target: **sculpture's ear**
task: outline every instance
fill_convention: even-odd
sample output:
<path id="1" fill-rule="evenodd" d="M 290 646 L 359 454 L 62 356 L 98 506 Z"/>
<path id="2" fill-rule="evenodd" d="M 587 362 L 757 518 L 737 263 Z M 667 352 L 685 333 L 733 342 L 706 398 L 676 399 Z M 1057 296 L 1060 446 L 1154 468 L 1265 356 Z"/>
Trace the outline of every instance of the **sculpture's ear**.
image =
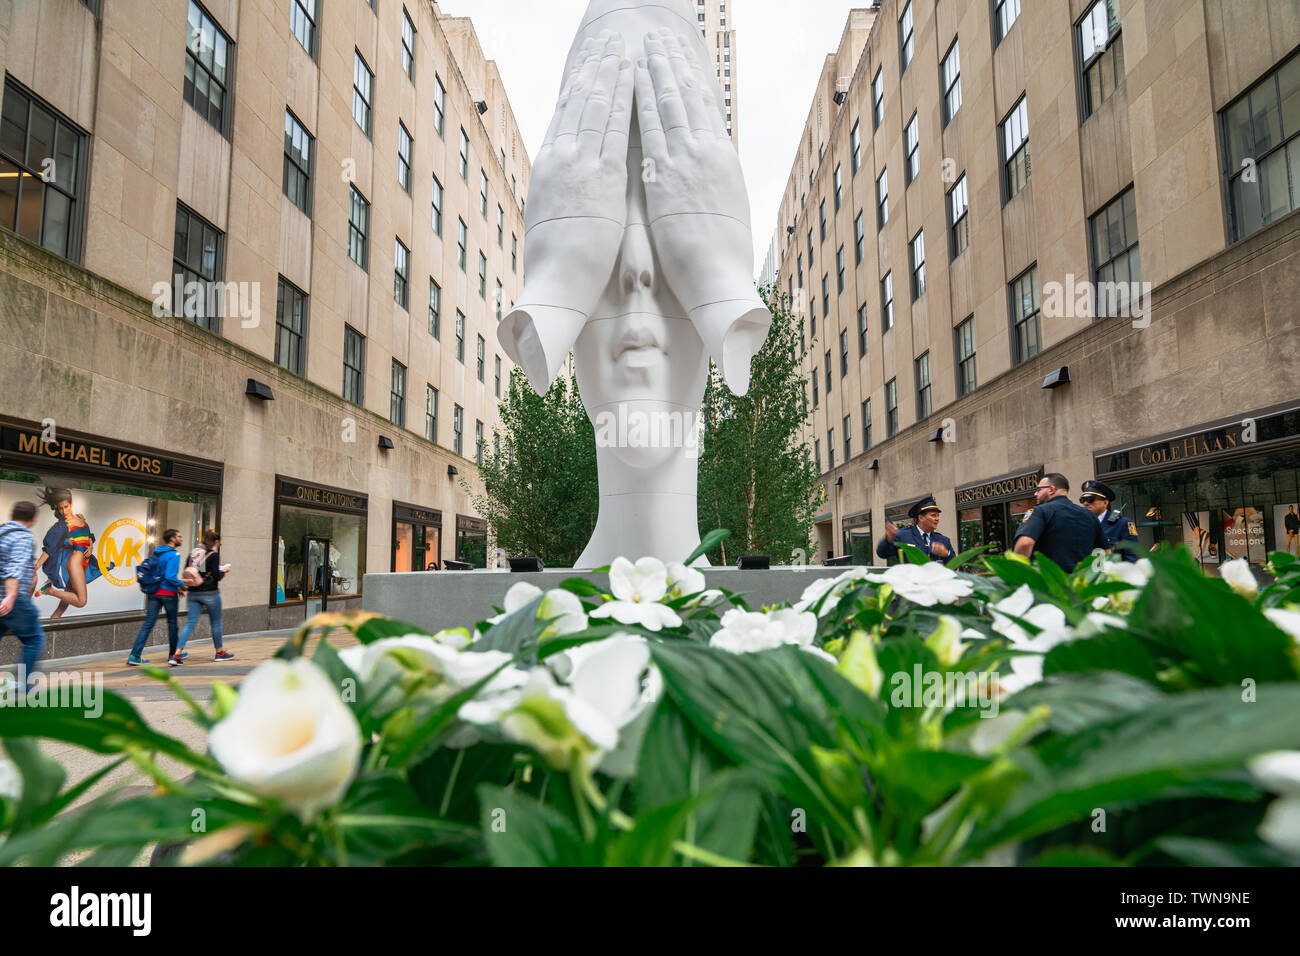
<path id="1" fill-rule="evenodd" d="M 586 322 L 586 317 L 576 311 L 555 306 L 535 305 L 517 305 L 498 325 L 497 339 L 509 358 L 522 369 L 537 394 L 544 394 L 549 388 Z"/>
<path id="2" fill-rule="evenodd" d="M 751 362 L 763 345 L 771 324 L 771 313 L 756 293 L 751 299 L 716 302 L 692 311 L 691 320 L 714 361 L 720 368 L 725 384 L 736 395 L 746 395 L 749 386 Z"/>

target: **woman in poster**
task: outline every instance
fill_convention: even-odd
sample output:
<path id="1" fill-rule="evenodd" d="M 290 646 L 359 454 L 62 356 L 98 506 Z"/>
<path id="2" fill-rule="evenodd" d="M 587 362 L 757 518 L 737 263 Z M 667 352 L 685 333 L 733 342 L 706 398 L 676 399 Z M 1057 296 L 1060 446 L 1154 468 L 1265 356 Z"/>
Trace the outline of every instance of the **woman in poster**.
<path id="1" fill-rule="evenodd" d="M 58 619 L 70 607 L 82 608 L 86 605 L 88 584 L 102 575 L 93 547 L 95 538 L 83 515 L 74 512 L 71 489 L 46 487 L 39 495 L 43 503 L 50 507 L 57 519 L 43 538 L 42 550 L 35 563 L 36 572 L 44 570 L 48 581 L 45 585 L 34 589 L 34 596 L 46 595 L 58 598 L 60 603 L 49 618 Z"/>

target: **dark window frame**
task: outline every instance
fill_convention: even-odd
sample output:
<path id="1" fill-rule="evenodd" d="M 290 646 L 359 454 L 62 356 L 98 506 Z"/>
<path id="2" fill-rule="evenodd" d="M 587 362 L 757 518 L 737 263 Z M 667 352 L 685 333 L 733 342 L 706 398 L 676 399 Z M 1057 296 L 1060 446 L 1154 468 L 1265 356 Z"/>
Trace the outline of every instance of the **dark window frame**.
<path id="1" fill-rule="evenodd" d="M 342 394 L 344 399 L 360 406 L 364 406 L 366 337 L 349 324 L 345 323 L 343 355 L 343 381 Z M 350 364 L 350 358 L 358 358 L 358 364 Z"/>
<path id="2" fill-rule="evenodd" d="M 309 295 L 281 275 L 277 277 L 276 333 L 275 364 L 301 377 L 306 373 L 306 344 L 309 325 Z M 298 328 L 290 321 L 296 314 Z"/>

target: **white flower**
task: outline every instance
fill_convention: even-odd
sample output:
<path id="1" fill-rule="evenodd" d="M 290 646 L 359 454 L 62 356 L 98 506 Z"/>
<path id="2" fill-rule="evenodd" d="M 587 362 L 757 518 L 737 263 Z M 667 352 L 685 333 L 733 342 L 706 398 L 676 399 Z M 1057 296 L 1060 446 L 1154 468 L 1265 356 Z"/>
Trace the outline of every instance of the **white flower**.
<path id="1" fill-rule="evenodd" d="M 1265 616 L 1277 627 L 1291 636 L 1300 645 L 1300 611 L 1277 608 L 1264 609 Z"/>
<path id="2" fill-rule="evenodd" d="M 1300 751 L 1275 751 L 1258 756 L 1247 762 L 1247 767 L 1263 788 L 1282 795 L 1270 805 L 1258 830 L 1262 839 L 1276 847 L 1292 854 L 1300 854 Z"/>
<path id="3" fill-rule="evenodd" d="M 578 596 L 564 589 L 553 589 L 545 592 L 538 609 L 537 618 L 552 621 L 539 635 L 539 641 L 558 636 L 579 632 L 587 629 L 588 621 L 583 604 Z"/>
<path id="4" fill-rule="evenodd" d="M 972 584 L 938 561 L 923 564 L 900 564 L 892 566 L 882 573 L 874 573 L 867 576 L 870 581 L 889 584 L 898 595 L 914 603 L 926 607 L 938 604 L 952 604 L 972 593 Z"/>
<path id="5" fill-rule="evenodd" d="M 345 660 L 371 692 L 382 692 L 374 708 L 381 714 L 394 709 L 413 696 L 430 700 L 435 704 L 440 704 L 486 677 L 512 657 L 503 651 L 463 651 L 429 636 L 411 634 L 403 637 L 385 638 L 359 648 L 347 648 Z M 525 683 L 528 674 L 513 667 L 507 667 L 499 673 L 479 692 L 479 696 L 497 694 Z"/>
<path id="6" fill-rule="evenodd" d="M 1112 615 L 1093 611 L 1087 614 L 1075 630 L 1075 636 L 1080 638 L 1091 637 L 1108 630 L 1128 630 L 1127 621 L 1123 618 Z"/>
<path id="7" fill-rule="evenodd" d="M 566 682 L 579 697 L 593 704 L 620 728 L 635 719 L 646 706 L 658 700 L 663 686 L 662 674 L 651 662 L 649 647 L 643 637 L 627 634 L 616 634 L 604 639 L 576 646 L 563 652 L 571 664 Z"/>
<path id="8" fill-rule="evenodd" d="M 615 599 L 599 606 L 591 612 L 591 618 L 603 618 L 612 617 L 621 624 L 638 624 L 656 632 L 664 627 L 675 627 L 681 624 L 681 618 L 670 608 L 658 603 L 666 596 L 668 588 L 668 575 L 666 566 L 658 558 L 644 557 L 633 564 L 625 558 L 619 557 L 612 562 L 609 574 L 611 591 Z"/>
<path id="9" fill-rule="evenodd" d="M 1027 585 L 1023 585 L 1011 595 L 989 608 L 994 620 L 994 629 L 1008 638 L 1016 650 L 1037 652 L 1027 656 L 1017 656 L 1010 659 L 1011 675 L 998 677 L 1003 690 L 1010 694 L 1040 681 L 1043 675 L 1043 656 L 1052 648 L 1073 638 L 1062 609 L 1049 604 L 1033 605 L 1033 594 Z M 1021 624 L 1007 615 L 1013 616 L 1040 629 L 1039 633 L 1032 638 Z"/>
<path id="10" fill-rule="evenodd" d="M 211 752 L 231 776 L 265 795 L 277 798 L 306 820 L 341 798 L 356 773 L 362 745 L 359 723 L 325 673 L 310 661 L 302 658 L 291 661 L 272 659 L 257 666 L 244 680 L 230 715 L 213 727 L 208 738 Z"/>
<path id="11" fill-rule="evenodd" d="M 539 587 L 523 581 L 516 583 L 508 590 L 503 603 L 503 613 L 488 619 L 488 623 L 495 625 L 510 615 L 524 608 L 543 593 Z"/>
<path id="12" fill-rule="evenodd" d="M 758 652 L 790 644 L 810 649 L 817 627 L 817 617 L 810 612 L 787 608 L 769 612 L 758 612 L 733 609 L 726 612 L 721 619 L 721 628 L 710 638 L 710 646 L 736 653 Z"/>
<path id="13" fill-rule="evenodd" d="M 13 762 L 0 758 L 0 798 L 8 798 L 14 800 L 20 799 L 22 791 L 22 779 L 17 767 Z"/>
<path id="14" fill-rule="evenodd" d="M 950 615 L 940 615 L 938 627 L 925 639 L 925 645 L 933 651 L 941 664 L 946 667 L 951 667 L 960 659 L 965 647 L 961 640 L 964 632 L 958 619 Z"/>
<path id="15" fill-rule="evenodd" d="M 1259 590 L 1257 581 L 1247 560 L 1239 558 L 1225 562 L 1219 568 L 1220 576 L 1231 588 L 1235 593 L 1252 600 L 1257 595 Z"/>
<path id="16" fill-rule="evenodd" d="M 1092 601 L 1092 606 L 1098 610 L 1108 607 L 1125 612 L 1129 610 L 1153 575 L 1154 567 L 1149 559 L 1144 558 L 1134 562 L 1127 562 L 1120 559 L 1112 558 L 1101 563 L 1100 569 L 1105 580 L 1125 583 L 1131 589 L 1107 596 L 1100 596 Z"/>
<path id="17" fill-rule="evenodd" d="M 666 566 L 669 587 L 667 594 L 668 600 L 675 600 L 682 597 L 692 596 L 692 600 L 687 602 L 687 606 L 711 605 L 722 599 L 723 595 L 719 589 L 707 589 L 704 574 L 695 568 L 687 566 L 680 562 L 670 562 Z"/>
<path id="18" fill-rule="evenodd" d="M 819 578 L 806 587 L 799 602 L 794 605 L 794 609 L 800 611 L 809 610 L 821 597 L 829 592 L 830 596 L 824 602 L 818 612 L 819 617 L 825 616 L 833 609 L 842 594 L 856 586 L 856 582 L 866 579 L 868 575 L 867 567 L 855 566 L 833 578 L 827 577 Z"/>

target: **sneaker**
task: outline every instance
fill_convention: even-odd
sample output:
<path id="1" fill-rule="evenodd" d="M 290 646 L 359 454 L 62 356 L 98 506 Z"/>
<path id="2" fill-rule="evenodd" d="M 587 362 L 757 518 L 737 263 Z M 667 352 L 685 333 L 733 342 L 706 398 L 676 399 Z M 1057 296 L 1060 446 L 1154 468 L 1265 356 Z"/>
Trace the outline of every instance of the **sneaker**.
<path id="1" fill-rule="evenodd" d="M 148 659 L 144 659 L 132 655 L 127 658 L 126 664 L 130 666 L 139 666 L 148 663 Z"/>
<path id="2" fill-rule="evenodd" d="M 173 655 L 168 658 L 169 665 L 174 667 L 176 666 L 180 666 L 184 663 L 180 656 Z"/>
<path id="3" fill-rule="evenodd" d="M 228 660 L 235 659 L 233 653 L 223 649 L 217 652 L 213 660 Z"/>
<path id="4" fill-rule="evenodd" d="M 181 651 L 174 656 L 184 659 L 188 657 L 188 651 Z"/>

